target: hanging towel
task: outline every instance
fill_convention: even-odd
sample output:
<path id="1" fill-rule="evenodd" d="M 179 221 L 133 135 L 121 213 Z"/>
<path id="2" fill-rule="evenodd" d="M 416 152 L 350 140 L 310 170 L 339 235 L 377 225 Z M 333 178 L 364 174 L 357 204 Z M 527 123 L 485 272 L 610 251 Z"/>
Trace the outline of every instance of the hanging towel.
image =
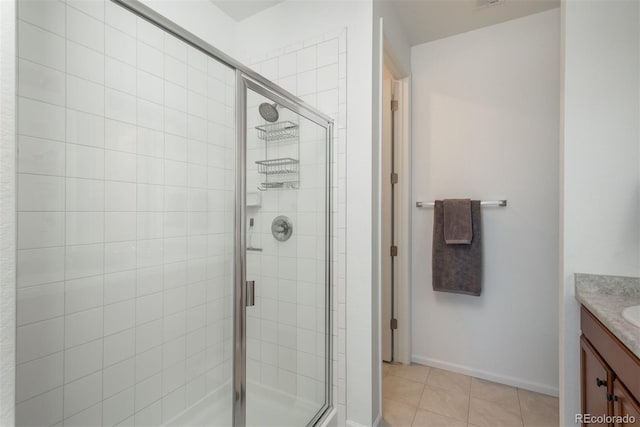
<path id="1" fill-rule="evenodd" d="M 447 244 L 470 244 L 473 236 L 471 212 L 471 199 L 447 199 L 443 201 L 444 217 L 444 237 Z"/>
<path id="2" fill-rule="evenodd" d="M 481 215 L 480 201 L 471 201 L 472 239 L 470 244 L 446 244 L 444 234 L 444 206 L 442 201 L 436 201 L 434 208 L 433 246 L 432 255 L 432 284 L 434 291 L 438 291 L 467 294 L 477 296 L 481 295 L 482 256 Z"/>

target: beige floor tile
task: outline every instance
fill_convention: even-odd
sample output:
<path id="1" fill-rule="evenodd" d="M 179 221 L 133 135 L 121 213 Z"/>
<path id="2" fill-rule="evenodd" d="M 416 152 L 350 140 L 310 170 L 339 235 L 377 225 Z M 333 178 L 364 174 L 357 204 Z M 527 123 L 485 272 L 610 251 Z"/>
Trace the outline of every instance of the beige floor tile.
<path id="1" fill-rule="evenodd" d="M 383 399 L 383 418 L 387 425 L 391 427 L 404 427 L 411 426 L 416 412 L 416 407 L 406 403 L 388 399 Z"/>
<path id="2" fill-rule="evenodd" d="M 540 413 L 534 412 L 522 411 L 523 418 L 525 427 L 559 427 L 559 415 L 551 413 Z"/>
<path id="3" fill-rule="evenodd" d="M 559 407 L 558 398 L 525 390 L 519 389 L 518 393 L 525 427 L 555 427 L 559 426 Z"/>
<path id="4" fill-rule="evenodd" d="M 559 411 L 558 398 L 542 394 L 520 389 L 518 389 L 518 393 L 521 409 L 523 413 L 549 414 L 558 415 Z"/>
<path id="5" fill-rule="evenodd" d="M 471 385 L 471 397 L 474 397 L 494 402 L 502 402 L 517 406 L 519 405 L 518 398 L 518 393 L 516 388 L 496 383 L 475 378 L 472 378 Z"/>
<path id="6" fill-rule="evenodd" d="M 392 366 L 388 363 L 383 363 L 382 366 L 382 370 L 383 376 L 387 375 L 390 371 L 390 366 Z"/>
<path id="7" fill-rule="evenodd" d="M 416 408 L 420 400 L 424 386 L 424 384 L 413 381 L 407 380 L 403 378 L 391 375 L 388 375 L 383 378 L 383 398 L 390 399 L 410 404 Z"/>
<path id="8" fill-rule="evenodd" d="M 467 422 L 469 407 L 469 397 L 468 393 L 461 393 L 431 386 L 427 384 L 422 395 L 419 405 L 420 408 L 465 422 Z"/>
<path id="9" fill-rule="evenodd" d="M 456 373 L 435 368 L 431 368 L 428 375 L 426 383 L 432 386 L 442 388 L 451 391 L 468 394 L 470 391 L 471 381 L 471 377 Z"/>
<path id="10" fill-rule="evenodd" d="M 453 427 L 465 426 L 472 427 L 557 427 L 559 423 L 558 399 L 553 397 L 474 378 L 459 374 L 418 364 L 407 365 L 383 363 L 383 409 L 384 421 L 382 425 L 386 427 L 401 427 L 414 425 L 420 427 L 442 426 Z"/>
<path id="11" fill-rule="evenodd" d="M 418 409 L 415 417 L 413 423 L 413 427 L 465 427 L 467 426 L 466 422 L 460 421 L 453 418 L 442 415 L 432 412 L 421 409 Z"/>
<path id="12" fill-rule="evenodd" d="M 389 374 L 397 376 L 410 380 L 424 383 L 426 380 L 430 370 L 430 367 L 424 365 L 416 364 L 407 365 L 405 364 L 391 364 L 389 367 Z"/>
<path id="13" fill-rule="evenodd" d="M 469 419 L 469 423 L 482 427 L 523 427 L 522 417 L 519 410 L 516 412 L 513 407 L 506 406 L 502 403 L 492 402 L 472 397 L 470 400 Z"/>

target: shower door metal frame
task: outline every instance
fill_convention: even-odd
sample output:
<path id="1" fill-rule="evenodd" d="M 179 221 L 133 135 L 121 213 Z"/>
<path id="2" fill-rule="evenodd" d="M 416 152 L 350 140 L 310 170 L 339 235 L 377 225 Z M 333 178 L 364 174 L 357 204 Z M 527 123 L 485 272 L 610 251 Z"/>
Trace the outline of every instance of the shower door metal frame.
<path id="1" fill-rule="evenodd" d="M 286 107 L 305 118 L 326 129 L 326 182 L 325 205 L 326 211 L 325 234 L 326 243 L 325 252 L 325 332 L 326 338 L 325 402 L 322 408 L 309 422 L 309 427 L 317 424 L 333 408 L 333 344 L 332 339 L 333 329 L 332 308 L 332 263 L 333 259 L 332 236 L 332 175 L 333 119 L 264 77 L 154 10 L 137 0 L 110 0 L 182 41 L 236 71 L 236 112 L 235 116 L 236 132 L 236 165 L 235 250 L 234 286 L 233 290 L 234 310 L 234 319 L 233 402 L 233 426 L 244 427 L 246 423 L 246 242 L 246 117 L 246 90 L 250 89 Z"/>
<path id="2" fill-rule="evenodd" d="M 309 107 L 296 102 L 297 98 L 289 99 L 270 87 L 266 87 L 241 70 L 236 70 L 236 134 L 238 138 L 236 149 L 236 229 L 236 257 L 235 272 L 236 282 L 234 299 L 236 312 L 243 313 L 235 318 L 234 331 L 236 353 L 242 355 L 234 360 L 234 391 L 235 397 L 234 420 L 241 420 L 241 424 L 234 422 L 237 427 L 246 425 L 246 282 L 246 187 L 247 111 L 246 100 L 247 91 L 250 90 L 286 108 L 325 129 L 325 148 L 326 152 L 325 177 L 325 346 L 325 403 L 306 426 L 314 426 L 330 411 L 333 405 L 332 363 L 333 347 L 332 343 L 333 325 L 331 313 L 332 305 L 332 228 L 332 159 L 333 137 L 333 120 Z"/>

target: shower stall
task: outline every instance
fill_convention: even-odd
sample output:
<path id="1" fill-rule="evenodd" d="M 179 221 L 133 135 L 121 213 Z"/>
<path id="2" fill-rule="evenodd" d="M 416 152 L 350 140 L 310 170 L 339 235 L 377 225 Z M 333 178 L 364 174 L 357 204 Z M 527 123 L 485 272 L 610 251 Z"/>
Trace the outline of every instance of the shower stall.
<path id="1" fill-rule="evenodd" d="M 305 426 L 323 423 L 333 406 L 332 261 L 332 119 L 139 2 L 131 0 L 18 1 L 17 259 L 16 425 L 25 426 L 169 425 L 174 426 Z"/>

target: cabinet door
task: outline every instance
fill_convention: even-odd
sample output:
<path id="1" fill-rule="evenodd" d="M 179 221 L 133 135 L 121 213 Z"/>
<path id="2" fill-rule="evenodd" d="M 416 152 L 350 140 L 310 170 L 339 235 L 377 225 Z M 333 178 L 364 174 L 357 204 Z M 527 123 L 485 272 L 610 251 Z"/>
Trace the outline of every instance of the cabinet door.
<path id="1" fill-rule="evenodd" d="M 611 391 L 611 385 L 612 375 L 610 371 L 588 341 L 583 336 L 581 339 L 581 381 L 582 403 L 582 410 L 583 414 L 590 414 L 594 416 L 598 416 L 611 414 L 611 410 L 610 403 L 607 399 L 607 392 Z M 590 426 L 608 426 L 608 423 L 597 424 L 591 423 Z"/>
<path id="2" fill-rule="evenodd" d="M 613 391 L 614 419 L 616 427 L 639 425 L 640 423 L 640 407 L 633 397 L 619 380 L 617 378 L 613 383 Z"/>

